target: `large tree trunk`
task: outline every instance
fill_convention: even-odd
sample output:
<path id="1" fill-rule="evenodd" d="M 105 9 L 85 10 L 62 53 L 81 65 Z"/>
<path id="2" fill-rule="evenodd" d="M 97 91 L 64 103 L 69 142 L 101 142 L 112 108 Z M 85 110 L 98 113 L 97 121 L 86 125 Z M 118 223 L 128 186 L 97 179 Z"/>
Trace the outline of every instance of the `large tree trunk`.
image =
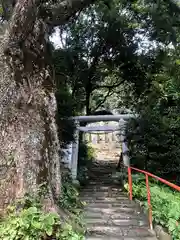
<path id="1" fill-rule="evenodd" d="M 51 74 L 50 67 L 47 62 L 47 43 L 45 40 L 45 35 L 47 31 L 47 27 L 43 19 L 38 18 L 38 5 L 28 0 L 20 1 L 17 4 L 10 22 L 4 33 L 1 34 L 0 57 L 0 115 L 1 119 L 0 124 L 0 190 L 1 197 L 0 202 L 0 208 L 4 209 L 6 205 L 15 200 L 23 197 L 26 192 L 33 192 L 37 190 L 39 183 L 47 182 L 47 203 L 49 208 L 54 207 L 54 202 L 60 193 L 61 181 L 59 155 L 58 157 L 59 144 L 55 119 L 56 111 L 56 103 L 53 86 L 53 81 Z"/>
<path id="2" fill-rule="evenodd" d="M 45 204 L 48 209 L 54 209 L 56 200 L 60 193 L 61 187 L 61 183 L 59 151 L 59 144 L 55 119 L 56 115 L 56 104 L 51 67 L 47 60 L 49 59 L 46 37 L 50 26 L 62 25 L 65 22 L 78 11 L 95 1 L 93 0 L 74 0 L 54 1 L 55 5 L 49 0 L 44 1 L 36 0 L 16 0 L 16 5 L 11 16 L 9 11 L 7 17 L 12 16 L 8 23 L 8 27 L 2 26 L 0 38 L 0 118 L 1 116 L 0 126 L 0 210 L 3 210 L 8 204 L 17 199 L 23 197 L 26 192 L 32 193 L 38 189 L 39 184 L 46 182 L 47 188 L 47 194 Z M 2 1 L 7 4 L 6 0 Z M 10 0 L 8 2 L 15 2 Z"/>

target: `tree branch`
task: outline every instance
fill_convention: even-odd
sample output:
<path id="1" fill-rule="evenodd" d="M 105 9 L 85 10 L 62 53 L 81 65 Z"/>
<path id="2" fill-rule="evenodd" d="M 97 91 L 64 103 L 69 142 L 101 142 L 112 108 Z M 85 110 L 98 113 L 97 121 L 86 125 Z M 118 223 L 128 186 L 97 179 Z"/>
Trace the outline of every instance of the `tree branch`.
<path id="1" fill-rule="evenodd" d="M 56 4 L 50 6 L 50 10 L 52 14 L 49 24 L 53 26 L 59 26 L 63 24 L 68 21 L 71 17 L 75 16 L 75 14 L 85 8 L 91 4 L 93 4 L 96 0 L 58 0 L 56 3 Z"/>
<path id="2" fill-rule="evenodd" d="M 97 89 L 106 88 L 112 90 L 114 88 L 118 87 L 126 81 L 124 78 L 122 81 L 116 84 L 112 85 L 98 85 L 94 86 L 93 91 Z"/>
<path id="3" fill-rule="evenodd" d="M 93 112 L 97 111 L 99 107 L 101 107 L 102 104 L 105 103 L 105 102 L 109 96 L 111 96 L 115 93 L 110 91 L 112 90 L 110 89 L 109 88 L 108 92 L 102 101 L 97 105 L 95 109 L 93 109 L 93 111 L 91 112 Z"/>

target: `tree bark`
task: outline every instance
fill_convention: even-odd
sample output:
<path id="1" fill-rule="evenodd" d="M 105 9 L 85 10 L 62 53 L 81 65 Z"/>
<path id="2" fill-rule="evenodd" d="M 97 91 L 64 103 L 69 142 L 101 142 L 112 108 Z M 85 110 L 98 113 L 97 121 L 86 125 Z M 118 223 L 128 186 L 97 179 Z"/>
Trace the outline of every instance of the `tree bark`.
<path id="1" fill-rule="evenodd" d="M 0 56 L 1 73 L 0 80 L 0 102 L 1 114 L 0 129 L 1 133 L 0 138 L 0 163 L 1 169 L 0 176 L 1 180 L 0 184 L 1 192 L 0 207 L 2 210 L 13 201 L 24 196 L 28 192 L 35 192 L 38 188 L 39 184 L 46 182 L 47 190 L 46 203 L 49 208 L 54 208 L 54 204 L 60 193 L 61 181 L 59 155 L 58 157 L 59 144 L 55 119 L 56 109 L 56 104 L 51 75 L 50 68 L 46 61 L 46 42 L 44 36 L 46 32 L 46 26 L 42 20 L 37 18 L 37 14 L 36 9 L 32 9 L 28 1 L 19 1 L 12 17 L 9 27 L 1 37 L 2 42 L 5 38 L 5 44 L 1 43 Z"/>
<path id="2" fill-rule="evenodd" d="M 59 151 L 59 142 L 57 133 L 56 118 L 56 104 L 51 67 L 48 60 L 49 58 L 46 38 L 47 39 L 49 16 L 42 15 L 42 1 L 36 0 L 17 0 L 11 17 L 7 25 L 2 26 L 0 38 L 0 116 L 0 194 L 0 210 L 4 210 L 7 205 L 16 199 L 21 198 L 28 192 L 35 192 L 38 188 L 39 184 L 46 182 L 47 189 L 46 204 L 48 209 L 54 209 L 56 200 L 60 194 L 61 188 L 61 181 Z M 58 1 L 62 4 L 60 5 L 61 15 L 57 18 L 61 24 L 77 11 L 94 1 L 68 0 L 66 1 Z M 67 4 L 65 9 L 62 3 Z M 72 4 L 68 5 L 70 1 Z"/>
<path id="3" fill-rule="evenodd" d="M 50 67 L 47 62 L 47 43 L 45 39 L 45 35 L 48 29 L 46 23 L 38 15 L 39 1 L 19 0 L 17 3 L 8 26 L 1 35 L 0 58 L 0 109 L 1 114 L 0 129 L 1 133 L 0 138 L 0 190 L 1 194 L 0 205 L 2 211 L 8 204 L 17 199 L 23 197 L 26 192 L 35 192 L 41 183 L 46 182 L 47 190 L 46 203 L 48 208 L 54 207 L 54 203 L 60 193 L 61 182 L 60 165 L 58 153 L 59 147 L 59 143 L 57 135 L 57 129 L 55 121 L 56 109 L 56 102 L 54 94 L 53 83 L 51 75 Z"/>
<path id="4" fill-rule="evenodd" d="M 86 99 L 85 103 L 86 107 L 86 114 L 87 116 L 91 114 L 90 103 L 90 98 L 91 94 L 89 90 L 90 89 L 86 89 Z"/>

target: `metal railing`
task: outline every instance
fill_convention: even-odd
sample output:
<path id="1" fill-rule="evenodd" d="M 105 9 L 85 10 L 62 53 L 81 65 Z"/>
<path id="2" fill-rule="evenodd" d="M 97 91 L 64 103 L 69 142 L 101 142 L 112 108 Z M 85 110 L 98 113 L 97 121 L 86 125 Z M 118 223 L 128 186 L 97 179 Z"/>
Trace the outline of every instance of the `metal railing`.
<path id="1" fill-rule="evenodd" d="M 148 213 L 150 229 L 153 229 L 152 210 L 151 199 L 151 194 L 149 184 L 149 177 L 151 177 L 161 182 L 178 191 L 180 191 L 180 187 L 170 182 L 155 175 L 146 171 L 138 169 L 139 168 L 129 167 L 128 168 L 128 175 L 129 193 L 129 199 L 132 200 L 133 198 L 133 193 L 132 170 L 137 172 L 142 173 L 145 175 L 146 186 L 147 194 L 148 209 Z"/>

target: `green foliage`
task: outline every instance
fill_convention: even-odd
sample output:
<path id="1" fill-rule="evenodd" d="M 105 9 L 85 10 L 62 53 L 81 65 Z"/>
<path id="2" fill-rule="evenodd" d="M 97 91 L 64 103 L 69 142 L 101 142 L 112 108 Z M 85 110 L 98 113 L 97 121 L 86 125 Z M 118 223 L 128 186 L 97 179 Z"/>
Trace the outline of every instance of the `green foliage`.
<path id="1" fill-rule="evenodd" d="M 123 1 L 112 0 L 109 5 L 101 1 L 80 12 L 76 19 L 60 27 L 61 39 L 62 47 L 56 50 L 54 53 L 56 76 L 56 82 L 63 84 L 68 88 L 73 104 L 73 113 L 79 114 L 85 111 L 87 115 L 101 108 L 115 108 L 120 107 L 124 104 L 128 104 L 126 99 L 131 99 L 131 107 L 141 99 L 142 94 L 146 94 L 151 85 L 155 74 L 160 73 L 164 58 L 163 54 L 170 45 L 175 46 L 179 40 L 179 9 L 172 2 L 162 1 L 149 1 L 135 0 Z M 122 98 L 126 100 L 122 102 Z"/>
<path id="2" fill-rule="evenodd" d="M 59 52 L 58 50 L 53 50 L 52 58 L 53 66 L 54 64 L 55 76 L 56 90 L 55 94 L 57 103 L 57 107 L 56 120 L 58 127 L 58 133 L 60 142 L 62 147 L 63 147 L 73 141 L 74 141 L 74 134 L 75 126 L 74 122 L 68 119 L 70 117 L 74 115 L 75 114 L 74 110 L 74 104 L 70 91 L 69 87 L 67 83 L 67 79 L 66 73 L 63 66 L 67 64 L 63 52 Z"/>
<path id="3" fill-rule="evenodd" d="M 42 197 L 45 196 L 47 191 L 44 183 L 40 187 L 37 193 L 33 195 L 26 194 L 24 198 L 16 203 L 16 204 L 7 208 L 7 214 L 4 218 L 0 220 L 0 239 L 7 240 L 46 240 L 50 239 L 59 240 L 81 240 L 85 238 L 83 236 L 84 232 L 84 228 L 77 228 L 77 223 L 82 225 L 82 221 L 80 213 L 80 209 L 83 203 L 79 202 L 78 194 L 77 190 L 69 183 L 64 184 L 62 190 L 62 195 L 59 201 L 61 207 L 74 214 L 68 222 L 61 221 L 60 215 L 53 213 L 45 213 L 42 209 Z M 73 225 L 75 221 L 76 225 Z"/>
<path id="4" fill-rule="evenodd" d="M 61 238 L 59 239 L 70 240 L 84 240 L 84 236 L 83 235 L 78 233 L 79 232 L 75 232 L 72 226 L 68 224 L 66 224 L 63 229 L 63 232 L 61 234 Z"/>
<path id="5" fill-rule="evenodd" d="M 151 199 L 152 208 L 153 214 L 153 220 L 157 223 L 163 226 L 168 229 L 169 233 L 171 234 L 174 240 L 179 240 L 180 238 L 180 193 L 176 191 L 174 191 L 168 187 L 156 181 L 151 179 L 150 183 Z M 146 209 L 148 208 L 147 203 L 147 194 L 144 175 L 139 174 L 134 176 L 133 177 L 133 197 L 136 198 L 141 201 Z M 128 184 L 126 184 L 125 186 L 126 190 L 128 188 Z"/>
<path id="6" fill-rule="evenodd" d="M 51 213 L 47 214 L 45 214 L 40 210 L 36 207 L 30 207 L 26 209 L 24 209 L 19 213 L 11 213 L 0 226 L 0 235 L 1 239 L 8 240 L 25 239 L 29 240 L 42 239 L 47 239 L 49 235 L 50 236 L 55 237 L 54 232 L 56 228 L 60 227 L 59 217 L 56 215 Z M 56 239 L 60 239 L 60 234 L 58 238 L 59 233 L 57 231 L 57 237 Z"/>
<path id="7" fill-rule="evenodd" d="M 41 240 L 39 239 L 45 240 L 51 238 L 58 240 L 71 240 L 79 240 L 83 239 L 83 236 L 74 230 L 71 225 L 62 223 L 60 222 L 60 218 L 57 214 L 51 213 L 45 213 L 40 209 L 34 206 L 20 210 L 19 212 L 14 209 L 16 208 L 9 208 L 10 212 L 6 218 L 0 222 L 0 238 L 4 240 Z"/>
<path id="8" fill-rule="evenodd" d="M 71 222 L 72 226 L 77 226 L 74 228 L 78 227 L 80 233 L 84 234 L 84 224 L 82 210 L 85 204 L 85 202 L 80 201 L 79 194 L 78 190 L 72 182 L 71 178 L 68 175 L 67 177 L 63 179 L 61 193 L 61 195 L 58 200 L 58 205 L 59 203 L 60 208 L 64 209 L 70 213 L 71 217 Z"/>
<path id="9" fill-rule="evenodd" d="M 81 186 L 85 186 L 88 182 L 89 179 L 88 170 L 87 166 L 79 166 L 78 169 L 77 178 L 81 185 Z"/>
<path id="10" fill-rule="evenodd" d="M 61 91 L 62 85 L 68 89 L 68 93 L 71 99 L 67 100 L 72 107 L 74 114 L 84 113 L 89 114 L 99 109 L 106 108 L 112 109 L 127 105 L 131 98 L 131 108 L 137 103 L 141 104 L 142 97 L 147 95 L 156 74 L 159 74 L 162 70 L 164 55 L 169 46 L 176 46 L 179 40 L 179 9 L 172 2 L 162 1 L 147 1 L 137 0 L 121 1 L 113 0 L 106 4 L 107 1 L 99 1 L 94 5 L 81 11 L 76 18 L 65 25 L 60 27 L 61 41 L 62 47 L 54 51 L 54 59 L 57 89 Z M 166 63 L 170 63 L 167 59 Z M 175 62 L 178 63 L 178 58 Z"/>
<path id="11" fill-rule="evenodd" d="M 139 58 L 136 52 L 138 48 L 138 44 L 135 38 L 137 31 L 134 26 L 136 24 L 130 14 L 125 14 L 125 10 L 119 1 L 112 0 L 109 7 L 102 1 L 98 1 L 96 5 L 91 6 L 80 13 L 76 20 L 60 28 L 62 35 L 65 34 L 65 38 L 62 37 L 62 42 L 63 48 L 55 51 L 57 53 L 61 62 L 58 66 L 59 71 L 58 80 L 60 82 L 65 81 L 71 90 L 71 95 L 73 100 L 75 109 L 79 111 L 86 110 L 86 115 L 94 112 L 105 105 L 108 99 L 119 91 L 119 88 L 125 81 L 132 82 L 138 86 L 137 82 L 141 82 L 141 87 L 147 84 L 146 67 L 141 61 L 145 62 L 144 59 Z"/>
<path id="12" fill-rule="evenodd" d="M 88 169 L 90 166 L 92 162 L 92 161 L 95 157 L 95 153 L 93 148 L 86 143 L 82 142 L 81 141 L 79 145 L 78 166 L 78 175 L 77 177 L 81 185 L 83 185 L 87 184 L 89 178 L 88 173 Z"/>
<path id="13" fill-rule="evenodd" d="M 95 155 L 94 149 L 86 143 L 82 142 L 81 141 L 79 145 L 79 149 L 78 162 L 79 166 L 87 166 L 89 162 L 90 164 L 93 159 L 94 159 Z"/>
<path id="14" fill-rule="evenodd" d="M 180 172 L 180 153 L 179 149 L 180 143 L 179 133 L 180 129 L 180 121 L 179 114 L 180 98 L 179 91 L 180 93 L 179 76 L 179 69 L 178 65 L 174 65 L 174 63 L 178 57 L 177 53 L 180 49 L 176 48 L 176 50 L 168 51 L 169 56 L 166 55 L 164 60 L 165 62 L 163 67 L 160 73 L 153 75 L 153 80 L 151 85 L 141 99 L 141 102 L 137 103 L 136 108 L 139 113 L 139 118 L 130 122 L 128 126 L 127 132 L 132 159 L 132 164 L 140 168 L 145 168 L 153 172 L 158 175 L 171 179 L 175 177 L 177 178 Z M 175 183 L 179 183 L 177 179 Z"/>
<path id="15" fill-rule="evenodd" d="M 62 146 L 68 144 L 72 141 L 74 141 L 74 134 L 75 126 L 74 122 L 68 119 L 70 117 L 73 115 L 73 107 L 71 97 L 66 87 L 62 86 L 56 91 L 57 108 L 56 119 L 56 120 L 58 127 L 58 131 L 59 139 L 61 143 Z"/>
<path id="16" fill-rule="evenodd" d="M 83 206 L 83 204 L 80 200 L 79 197 L 79 193 L 77 189 L 71 184 L 73 183 L 66 181 L 68 182 L 64 182 L 62 186 L 62 191 L 61 195 L 59 199 L 59 206 L 60 204 L 61 208 L 66 209 L 75 214 L 80 212 Z"/>
<path id="17" fill-rule="evenodd" d="M 173 44 L 178 42 L 178 37 L 179 23 L 179 16 L 180 8 L 174 3 L 178 1 L 176 1 L 170 0 L 172 1 L 166 1 L 160 0 L 158 1 L 154 0 L 150 1 L 146 0 L 145 1 L 141 0 L 131 0 L 127 1 L 123 1 L 125 6 L 129 9 L 133 15 L 134 19 L 141 19 L 145 20 L 141 22 L 140 25 L 143 32 L 145 31 L 148 33 L 148 37 L 150 41 L 154 40 L 154 39 L 165 44 L 173 43 Z M 148 17 L 148 22 L 147 20 Z"/>

